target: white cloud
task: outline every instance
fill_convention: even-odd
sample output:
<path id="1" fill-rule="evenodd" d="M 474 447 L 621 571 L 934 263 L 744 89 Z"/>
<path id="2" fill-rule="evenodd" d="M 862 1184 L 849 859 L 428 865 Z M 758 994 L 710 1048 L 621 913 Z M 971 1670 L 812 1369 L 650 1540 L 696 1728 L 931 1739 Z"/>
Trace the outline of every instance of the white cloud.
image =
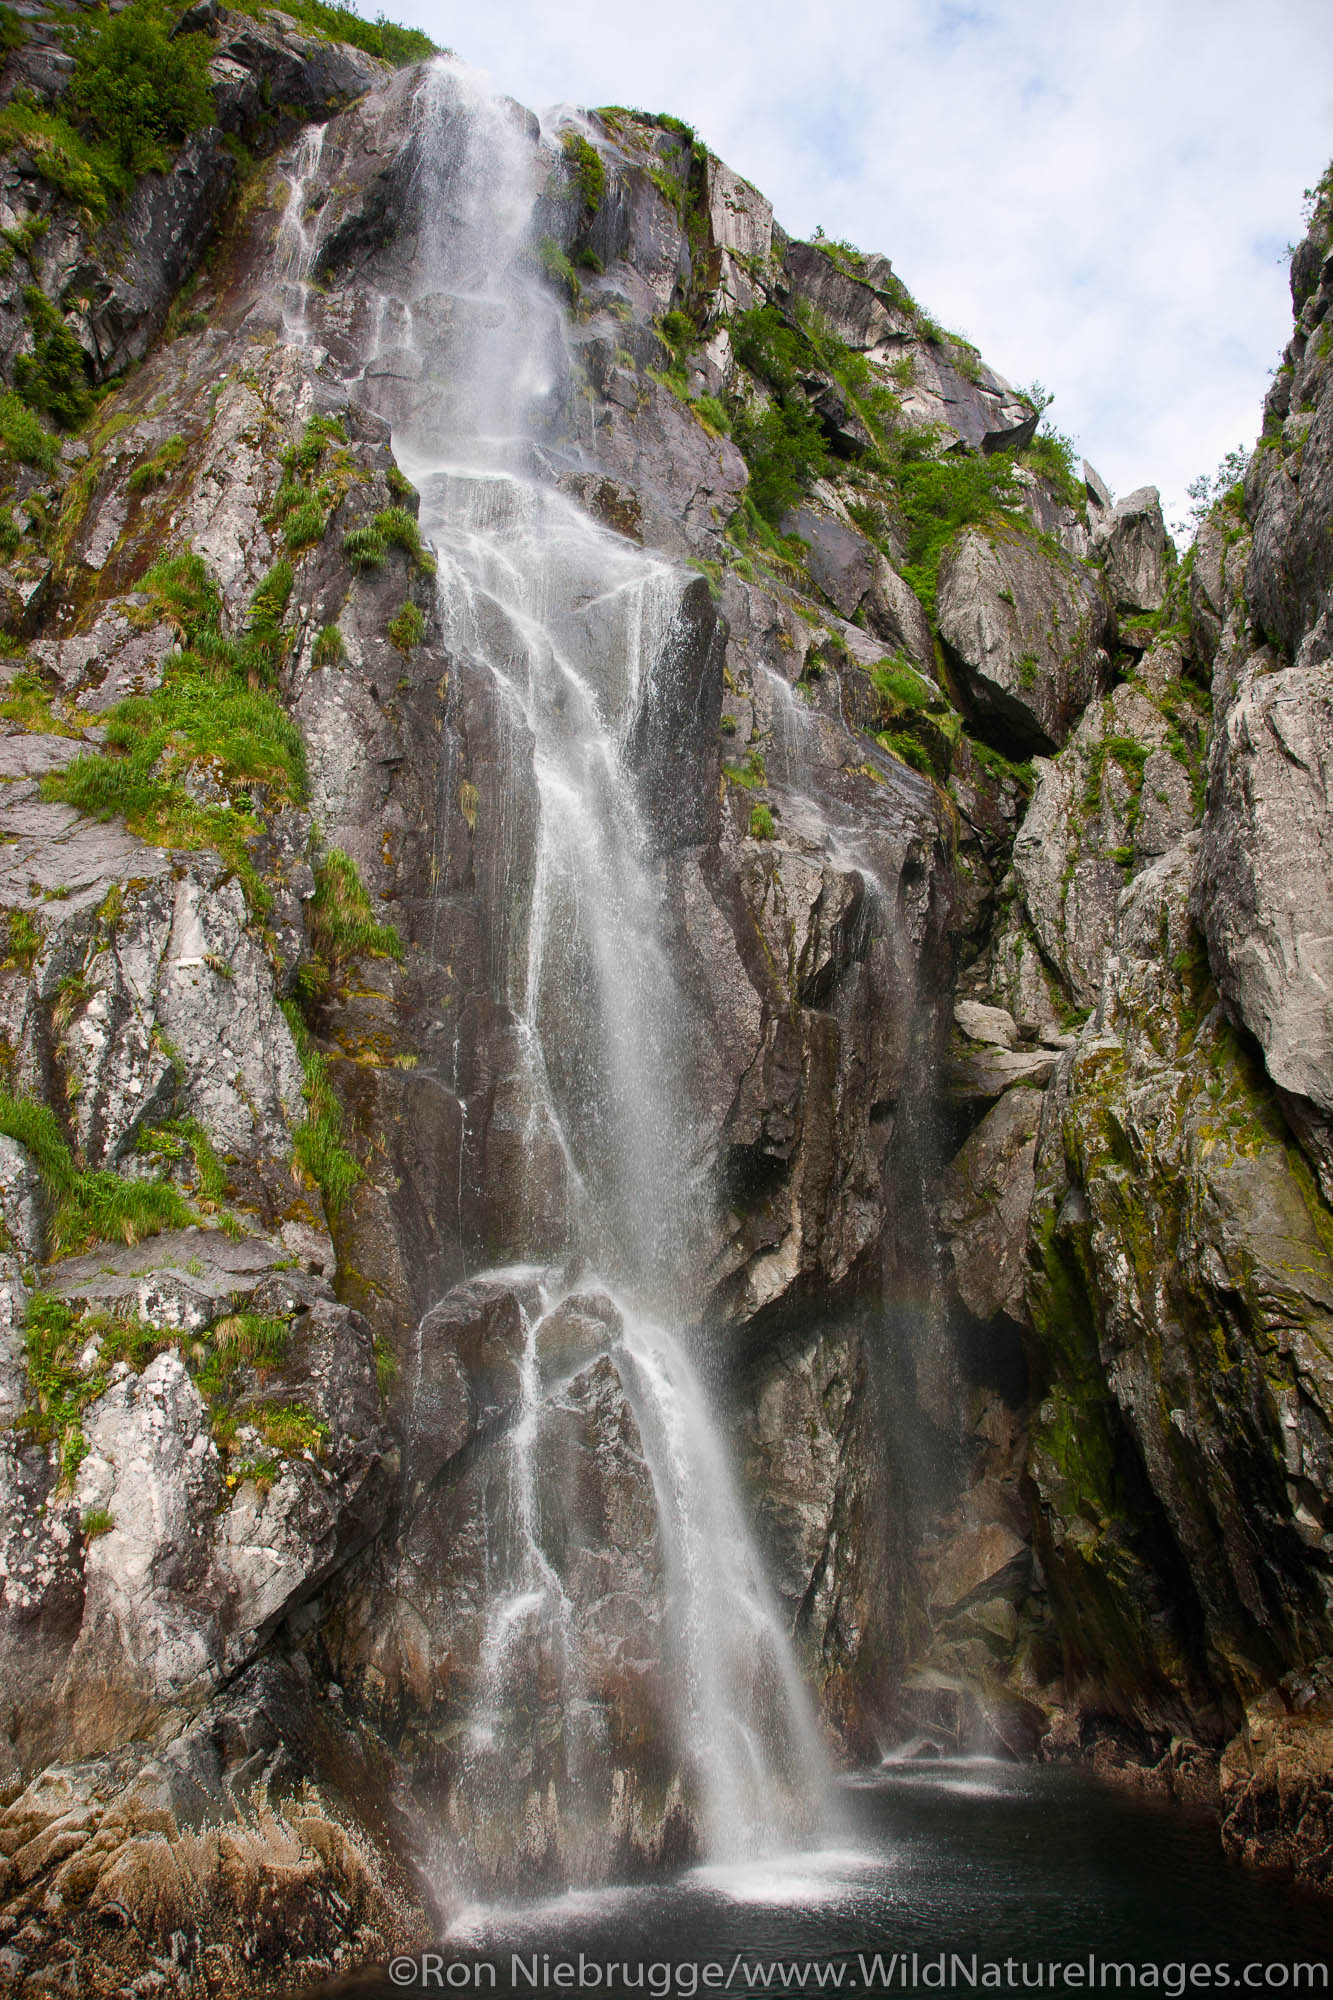
<path id="1" fill-rule="evenodd" d="M 423 27 L 527 104 L 629 102 L 689 119 L 714 150 L 763 189 L 792 233 L 826 232 L 886 253 L 926 308 L 976 341 L 989 363 L 1020 383 L 1038 378 L 1057 394 L 1052 414 L 1117 490 L 1159 483 L 1171 519 L 1183 512 L 1185 482 L 1258 433 L 1262 396 L 1289 329 L 1284 244 L 1300 234 L 1301 195 L 1333 153 L 1333 10 L 1322 0 L 1206 0 L 874 0 L 821 9 L 803 0 L 678 0 L 668 9 L 635 0 L 507 0 L 470 18 L 429 0 L 406 0 L 391 13 Z"/>

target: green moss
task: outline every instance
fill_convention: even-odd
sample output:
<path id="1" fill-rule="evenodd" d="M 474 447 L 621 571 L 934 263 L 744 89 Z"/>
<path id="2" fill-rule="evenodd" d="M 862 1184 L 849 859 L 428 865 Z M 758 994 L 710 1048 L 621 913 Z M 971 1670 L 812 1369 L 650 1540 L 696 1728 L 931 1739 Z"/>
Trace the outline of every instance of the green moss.
<path id="1" fill-rule="evenodd" d="M 1082 804 L 1085 812 L 1092 814 L 1100 810 L 1104 767 L 1108 758 L 1115 762 L 1130 781 L 1132 797 L 1128 818 L 1131 830 L 1137 819 L 1144 769 L 1150 752 L 1147 746 L 1132 737 L 1113 735 L 1104 738 L 1092 747 L 1089 757 Z"/>
<path id="2" fill-rule="evenodd" d="M 1036 779 L 1032 761 L 1014 762 L 988 744 L 969 734 L 967 738 L 969 751 L 972 758 L 987 774 L 1000 781 L 1013 783 L 1030 796 L 1035 787 Z"/>
<path id="3" fill-rule="evenodd" d="M 877 744 L 892 756 L 929 777 L 934 777 L 936 768 L 928 749 L 917 737 L 901 731 L 880 731 L 876 737 Z"/>

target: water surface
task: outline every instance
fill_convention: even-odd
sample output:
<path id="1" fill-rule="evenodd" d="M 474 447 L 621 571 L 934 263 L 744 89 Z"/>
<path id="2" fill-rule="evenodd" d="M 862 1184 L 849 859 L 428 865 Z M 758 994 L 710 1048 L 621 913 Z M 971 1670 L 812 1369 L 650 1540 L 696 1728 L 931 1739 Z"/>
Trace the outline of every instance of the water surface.
<path id="1" fill-rule="evenodd" d="M 1103 1786 L 1081 1771 L 968 1759 L 894 1765 L 841 1784 L 842 1825 L 830 1846 L 749 1865 L 694 1869 L 666 1881 L 569 1894 L 536 1904 L 465 1911 L 442 1939 L 426 1986 L 417 1972 L 393 1985 L 382 1967 L 327 1991 L 343 2000 L 373 2000 L 396 1991 L 492 1991 L 501 1995 L 572 1993 L 684 1995 L 718 1992 L 1153 1991 L 1171 1994 L 1238 1990 L 1327 1992 L 1333 1948 L 1333 1905 L 1225 1861 L 1213 1822 Z"/>

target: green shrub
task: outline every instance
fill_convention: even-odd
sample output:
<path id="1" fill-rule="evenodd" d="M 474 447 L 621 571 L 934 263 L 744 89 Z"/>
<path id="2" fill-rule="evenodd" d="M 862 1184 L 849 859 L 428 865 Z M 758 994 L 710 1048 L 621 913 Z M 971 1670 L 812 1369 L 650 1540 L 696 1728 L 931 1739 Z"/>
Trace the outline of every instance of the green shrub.
<path id="1" fill-rule="evenodd" d="M 410 601 L 405 601 L 387 627 L 387 635 L 398 650 L 406 654 L 422 641 L 426 629 L 426 620 L 420 609 Z"/>
<path id="2" fill-rule="evenodd" d="M 0 447 L 9 458 L 49 471 L 53 469 L 57 461 L 59 448 L 55 440 L 41 425 L 32 412 L 12 390 L 0 391 Z"/>
<path id="3" fill-rule="evenodd" d="M 1079 456 L 1071 439 L 1054 428 L 1043 425 L 1028 447 L 1018 455 L 1019 461 L 1044 479 L 1059 499 L 1079 513 L 1086 514 L 1086 490 Z"/>
<path id="4" fill-rule="evenodd" d="M 105 214 L 109 197 L 126 191 L 128 181 L 106 150 L 88 144 L 64 117 L 27 103 L 12 101 L 0 108 L 0 154 L 20 149 L 27 153 L 38 176 L 70 200 L 100 219 Z"/>
<path id="5" fill-rule="evenodd" d="M 38 287 L 30 284 L 23 293 L 34 334 L 34 353 L 17 357 L 12 372 L 17 393 L 31 408 L 47 412 L 64 428 L 76 427 L 91 410 L 93 399 L 86 355 L 53 304 Z"/>
<path id="6" fill-rule="evenodd" d="M 554 238 L 542 237 L 537 247 L 537 260 L 544 274 L 550 282 L 563 292 L 571 303 L 575 303 L 581 295 L 581 288 L 577 275 L 571 262 Z"/>
<path id="7" fill-rule="evenodd" d="M 932 457 L 933 433 L 908 433 L 896 440 L 896 458 L 892 468 L 897 505 L 907 530 L 907 555 L 901 571 L 934 622 L 939 565 L 946 550 L 963 527 L 999 519 L 1021 525 L 1020 490 L 1014 482 L 1012 460 L 1005 454 Z"/>
<path id="8" fill-rule="evenodd" d="M 798 373 L 808 372 L 813 360 L 808 341 L 800 331 L 792 326 L 775 306 L 762 306 L 735 316 L 731 323 L 731 343 L 737 359 L 777 394 L 789 392 L 794 386 Z"/>
<path id="9" fill-rule="evenodd" d="M 561 135 L 567 170 L 578 192 L 582 208 L 589 218 L 595 215 L 605 194 L 606 172 L 602 159 L 596 148 L 582 135 L 570 130 Z"/>
<path id="10" fill-rule="evenodd" d="M 346 42 L 395 67 L 429 60 L 438 50 L 430 37 L 421 30 L 392 23 L 381 14 L 370 22 L 349 9 L 319 0 L 289 0 L 283 10 L 308 29 L 330 40 Z M 237 10 L 262 20 L 268 11 L 264 0 L 238 0 Z"/>
<path id="11" fill-rule="evenodd" d="M 86 1540 L 90 1541 L 112 1531 L 115 1525 L 114 1516 L 106 1509 L 88 1509 L 82 1516 L 81 1527 Z"/>
<path id="12" fill-rule="evenodd" d="M 215 109 L 208 74 L 211 46 L 206 35 L 171 36 L 169 14 L 154 0 L 134 0 L 116 15 L 99 14 L 75 33 L 72 46 L 75 63 L 66 98 L 81 128 L 106 147 L 125 173 L 135 175 L 167 165 L 167 148 L 180 142 L 191 132 L 214 121 Z"/>
<path id="13" fill-rule="evenodd" d="M 751 838 L 762 841 L 770 841 L 776 837 L 776 827 L 773 813 L 767 805 L 761 802 L 754 805 L 751 811 L 748 830 Z"/>
<path id="14" fill-rule="evenodd" d="M 761 411 L 738 408 L 732 420 L 732 435 L 746 460 L 750 476 L 747 494 L 758 514 L 774 527 L 828 467 L 828 455 L 818 418 L 805 400 L 795 391 Z"/>

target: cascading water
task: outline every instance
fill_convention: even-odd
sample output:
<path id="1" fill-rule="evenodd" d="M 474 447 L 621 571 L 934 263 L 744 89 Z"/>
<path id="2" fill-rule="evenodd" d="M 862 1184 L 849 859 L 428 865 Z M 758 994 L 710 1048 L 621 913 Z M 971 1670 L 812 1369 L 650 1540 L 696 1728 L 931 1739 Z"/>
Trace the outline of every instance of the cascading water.
<path id="1" fill-rule="evenodd" d="M 568 1278 L 526 1276 L 520 1400 L 503 1447 L 504 1473 L 487 1488 L 471 1704 L 452 1751 L 446 1814 L 464 1846 L 560 1792 L 562 1809 L 608 1752 L 607 1663 L 645 1697 L 649 1756 L 687 1833 L 674 1850 L 736 1860 L 814 1836 L 822 1823 L 825 1776 L 816 1726 L 748 1533 L 716 1422 L 680 1335 L 702 1296 L 713 1215 L 701 1166 L 707 1135 L 693 1128 L 679 979 L 667 943 L 664 886 L 626 747 L 649 696 L 653 664 L 673 642 L 689 577 L 597 525 L 550 483 L 538 441 L 569 383 L 564 313 L 533 267 L 533 210 L 552 159 L 523 116 L 462 66 L 443 58 L 425 74 L 414 109 L 416 239 L 408 286 L 377 301 L 361 390 L 392 419 L 396 455 L 421 492 L 421 532 L 437 553 L 439 604 L 448 653 L 487 683 L 503 722 L 493 796 L 501 874 L 490 888 L 489 976 L 496 1001 L 515 1023 L 516 1075 L 510 1082 L 518 1211 L 532 1222 L 531 1254 L 563 1253 Z M 602 1555 L 552 1517 L 550 1461 L 560 1426 L 586 1424 L 593 1405 L 625 1462 L 643 1466 L 664 1612 L 652 1646 L 609 1584 L 598 1599 L 597 1664 L 563 1568 L 595 1569 Z M 314 253 L 303 216 L 315 155 L 298 161 L 289 208 L 288 270 L 299 283 Z M 569 1368 L 550 1365 L 551 1329 L 581 1312 L 599 1338 Z"/>
<path id="2" fill-rule="evenodd" d="M 318 217 L 306 209 L 311 189 L 317 186 L 326 130 L 325 126 L 313 125 L 304 130 L 296 149 L 287 204 L 280 224 L 276 257 L 289 300 L 283 316 L 288 340 L 302 341 L 305 337 L 310 275 L 318 245 Z"/>

